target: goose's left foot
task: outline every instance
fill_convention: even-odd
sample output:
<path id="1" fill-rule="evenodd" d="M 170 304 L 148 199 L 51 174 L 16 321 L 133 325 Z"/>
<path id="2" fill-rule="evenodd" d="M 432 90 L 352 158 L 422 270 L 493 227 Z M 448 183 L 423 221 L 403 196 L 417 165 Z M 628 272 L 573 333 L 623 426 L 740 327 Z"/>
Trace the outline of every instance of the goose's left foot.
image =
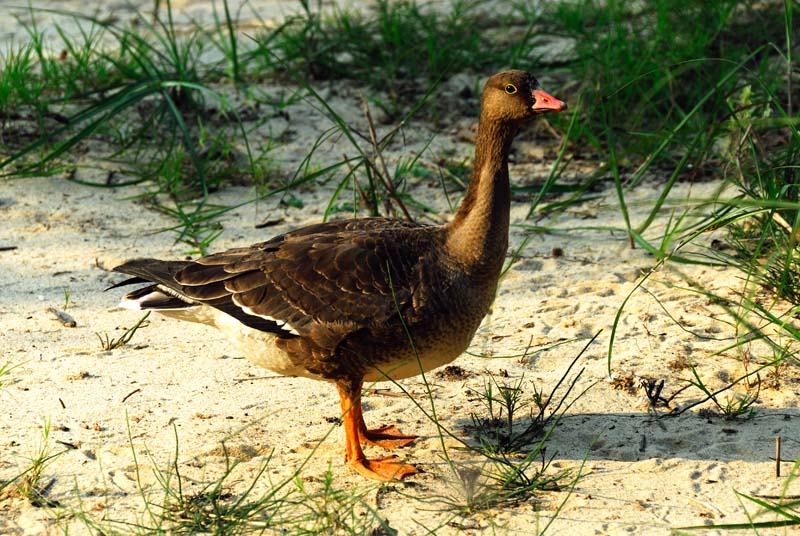
<path id="1" fill-rule="evenodd" d="M 383 426 L 368 430 L 362 420 L 359 432 L 360 440 L 362 444 L 367 444 L 381 447 L 392 450 L 410 445 L 418 438 L 414 435 L 409 435 L 401 433 L 399 429 L 392 425 Z"/>
<path id="2" fill-rule="evenodd" d="M 396 456 L 390 456 L 381 458 L 371 459 L 364 458 L 349 460 L 349 465 L 363 476 L 371 479 L 383 481 L 399 480 L 408 475 L 416 474 L 418 471 L 413 465 L 405 464 L 398 461 Z"/>

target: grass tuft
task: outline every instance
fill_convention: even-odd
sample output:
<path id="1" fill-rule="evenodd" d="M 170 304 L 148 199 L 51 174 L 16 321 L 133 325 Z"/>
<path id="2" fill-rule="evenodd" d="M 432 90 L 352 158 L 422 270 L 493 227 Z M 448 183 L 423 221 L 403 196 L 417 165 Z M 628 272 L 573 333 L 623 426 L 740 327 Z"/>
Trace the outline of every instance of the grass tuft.
<path id="1" fill-rule="evenodd" d="M 125 332 L 118 338 L 114 339 L 110 338 L 108 334 L 100 335 L 99 333 L 95 333 L 99 340 L 102 350 L 107 351 L 113 350 L 123 346 L 130 342 L 130 341 L 138 329 L 147 325 L 146 321 L 150 314 L 149 310 L 145 315 L 141 318 L 131 327 L 125 330 Z"/>
<path id="2" fill-rule="evenodd" d="M 25 498 L 33 507 L 54 507 L 59 506 L 59 502 L 48 497 L 50 489 L 54 483 L 54 479 L 47 482 L 43 481 L 45 470 L 59 456 L 66 451 L 53 452 L 50 435 L 50 421 L 45 419 L 42 426 L 42 436 L 34 453 L 28 458 L 26 467 L 12 480 L 0 483 L 0 491 L 10 488 L 11 494 Z"/>

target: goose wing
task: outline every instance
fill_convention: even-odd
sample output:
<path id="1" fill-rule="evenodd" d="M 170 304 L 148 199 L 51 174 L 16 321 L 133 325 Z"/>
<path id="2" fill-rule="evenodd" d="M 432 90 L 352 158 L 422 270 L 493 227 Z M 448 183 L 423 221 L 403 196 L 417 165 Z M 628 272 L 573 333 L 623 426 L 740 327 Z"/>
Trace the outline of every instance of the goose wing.
<path id="1" fill-rule="evenodd" d="M 222 310 L 254 328 L 274 332 L 285 338 L 297 337 L 310 338 L 318 348 L 334 348 L 347 335 L 362 329 L 379 329 L 400 313 L 406 315 L 413 306 L 413 296 L 422 279 L 420 258 L 430 249 L 430 228 L 401 220 L 371 218 L 366 219 L 331 222 L 310 226 L 249 247 L 231 249 L 190 262 L 169 262 L 144 259 L 130 261 L 114 269 L 138 277 L 133 281 L 150 280 L 189 304 L 206 304 Z"/>

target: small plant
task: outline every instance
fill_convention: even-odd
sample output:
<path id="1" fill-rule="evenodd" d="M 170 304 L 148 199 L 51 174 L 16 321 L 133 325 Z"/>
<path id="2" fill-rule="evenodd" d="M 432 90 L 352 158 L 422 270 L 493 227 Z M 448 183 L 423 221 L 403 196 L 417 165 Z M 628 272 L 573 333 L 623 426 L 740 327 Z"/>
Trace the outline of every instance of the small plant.
<path id="1" fill-rule="evenodd" d="M 480 453 L 482 462 L 467 465 L 448 460 L 450 471 L 448 479 L 452 493 L 434 499 L 463 514 L 469 514 L 501 505 L 512 505 L 525 500 L 537 492 L 558 489 L 576 484 L 581 475 L 570 469 L 550 471 L 551 458 L 546 455 L 546 445 L 562 415 L 583 393 L 578 394 L 572 401 L 566 402 L 582 374 L 583 369 L 565 384 L 573 366 L 597 337 L 596 334 L 574 359 L 548 395 L 535 386 L 527 397 L 524 379 L 508 384 L 500 382 L 493 376 L 485 383 L 483 392 L 474 391 L 490 416 L 486 417 L 471 416 L 472 424 L 467 427 L 475 436 L 479 444 L 476 448 L 465 443 L 466 450 Z M 528 409 L 528 418 L 518 418 L 517 413 L 523 409 Z M 567 385 L 563 393 L 559 392 L 562 385 Z"/>
<path id="2" fill-rule="evenodd" d="M 489 380 L 485 380 L 482 392 L 473 391 L 478 397 L 488 414 L 488 417 L 479 417 L 474 413 L 470 415 L 472 422 L 471 428 L 477 435 L 482 449 L 492 452 L 512 452 L 517 450 L 525 444 L 529 444 L 539 436 L 544 428 L 544 418 L 539 410 L 538 415 L 532 407 L 530 414 L 530 423 L 522 431 L 514 430 L 515 418 L 519 417 L 518 411 L 531 405 L 534 401 L 522 399 L 524 383 L 524 376 L 520 377 L 514 384 L 499 383 L 495 376 L 491 375 Z"/>
<path id="3" fill-rule="evenodd" d="M 536 444 L 531 447 L 527 453 L 516 453 L 512 455 L 501 453 L 495 454 L 479 451 L 482 458 L 479 462 L 456 462 L 448 459 L 449 472 L 443 477 L 448 486 L 448 492 L 442 495 L 414 497 L 427 504 L 432 503 L 444 506 L 447 510 L 461 516 L 472 515 L 499 507 L 512 507 L 519 504 L 530 502 L 531 498 L 542 492 L 570 489 L 559 509 L 563 507 L 582 474 L 582 466 L 576 470 L 571 468 L 553 470 L 550 463 L 554 456 L 546 456 L 546 445 L 557 423 L 556 419 L 549 427 Z M 545 529 L 536 534 L 543 534 Z"/>
<path id="4" fill-rule="evenodd" d="M 58 502 L 47 497 L 49 488 L 53 485 L 54 479 L 47 483 L 43 483 L 42 478 L 45 470 L 50 463 L 65 451 L 54 453 L 50 441 L 50 421 L 45 419 L 43 423 L 42 436 L 35 452 L 28 460 L 28 467 L 13 480 L 0 486 L 1 489 L 13 483 L 16 494 L 25 498 L 35 507 L 51 506 L 58 506 Z"/>
<path id="5" fill-rule="evenodd" d="M 126 329 L 122 336 L 116 339 L 111 339 L 108 334 L 100 335 L 99 333 L 95 333 L 99 340 L 102 348 L 105 351 L 116 349 L 128 343 L 139 328 L 148 325 L 144 323 L 151 313 L 149 311 L 130 328 Z"/>
<path id="6" fill-rule="evenodd" d="M 791 339 L 780 345 L 777 349 L 773 347 L 773 353 L 772 366 L 768 368 L 766 385 L 773 388 L 779 388 L 781 384 L 781 379 L 789 368 L 800 363 L 797 353 L 794 347 L 797 342 L 797 339 Z"/>
<path id="7" fill-rule="evenodd" d="M 472 424 L 469 428 L 476 436 L 482 451 L 490 456 L 517 452 L 524 447 L 534 444 L 545 434 L 545 430 L 560 418 L 561 412 L 567 409 L 574 401 L 567 403 L 568 398 L 583 373 L 583 368 L 570 380 L 563 393 L 557 393 L 567 378 L 573 366 L 597 336 L 596 334 L 571 363 L 548 395 L 533 384 L 530 395 L 526 396 L 524 376 L 519 378 L 515 383 L 500 383 L 493 375 L 484 384 L 483 392 L 473 391 L 488 413 L 488 417 L 481 417 L 471 413 Z M 519 411 L 528 408 L 528 418 L 520 426 Z"/>
<path id="8" fill-rule="evenodd" d="M 717 408 L 719 413 L 723 419 L 731 421 L 741 418 L 747 420 L 753 416 L 754 409 L 752 406 L 757 402 L 760 391 L 761 382 L 760 376 L 756 373 L 756 390 L 753 394 L 750 390 L 745 394 L 741 396 L 728 396 L 722 401 L 718 398 L 721 391 L 713 392 L 707 388 L 700 378 L 694 366 L 691 369 L 695 379 L 688 382 L 699 389 L 707 396 L 707 400 L 711 400 Z"/>
<path id="9" fill-rule="evenodd" d="M 295 485 L 299 494 L 298 500 L 310 514 L 303 526 L 303 530 L 311 534 L 383 534 L 392 535 L 397 533 L 378 514 L 368 502 L 368 495 L 374 492 L 374 485 L 365 488 L 353 487 L 339 487 L 335 485 L 333 473 L 329 467 L 320 482 L 306 483 L 299 475 L 295 480 Z"/>
<path id="10" fill-rule="evenodd" d="M 463 516 L 484 512 L 498 506 L 511 507 L 527 500 L 538 492 L 561 490 L 574 484 L 580 476 L 570 469 L 550 471 L 549 461 L 542 457 L 544 449 L 536 449 L 536 454 L 520 460 L 486 460 L 477 464 L 471 463 L 467 464 L 451 463 L 450 472 L 444 476 L 449 492 L 443 495 L 421 498 L 417 498 L 427 503 L 433 502 L 444 506 L 449 510 Z"/>
<path id="11" fill-rule="evenodd" d="M 22 363 L 16 364 L 11 364 L 13 363 L 10 359 L 0 366 L 0 389 L 2 389 L 8 380 L 11 372 L 22 365 Z"/>

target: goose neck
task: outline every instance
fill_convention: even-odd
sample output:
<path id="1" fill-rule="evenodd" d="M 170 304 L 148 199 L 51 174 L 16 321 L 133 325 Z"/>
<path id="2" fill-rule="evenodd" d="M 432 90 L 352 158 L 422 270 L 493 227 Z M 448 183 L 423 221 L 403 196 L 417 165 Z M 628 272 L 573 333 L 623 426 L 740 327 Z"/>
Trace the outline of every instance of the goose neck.
<path id="1" fill-rule="evenodd" d="M 488 276 L 499 274 L 507 250 L 510 206 L 510 189 L 508 173 L 508 157 L 516 126 L 507 122 L 481 119 L 476 140 L 475 163 L 472 179 L 466 194 L 449 229 L 448 250 L 463 263 Z"/>

